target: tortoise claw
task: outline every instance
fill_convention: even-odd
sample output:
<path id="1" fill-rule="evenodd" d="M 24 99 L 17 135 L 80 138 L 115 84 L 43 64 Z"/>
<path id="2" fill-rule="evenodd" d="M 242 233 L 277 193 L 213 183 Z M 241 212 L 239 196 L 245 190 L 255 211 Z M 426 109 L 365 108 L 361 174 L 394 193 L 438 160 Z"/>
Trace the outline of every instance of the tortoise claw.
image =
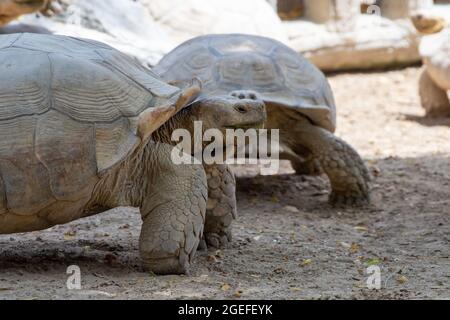
<path id="1" fill-rule="evenodd" d="M 225 233 L 219 233 L 221 234 L 213 233 L 207 233 L 204 235 L 206 240 L 206 244 L 211 247 L 216 248 L 226 248 L 231 241 L 231 232 L 227 232 Z"/>
<path id="2" fill-rule="evenodd" d="M 329 199 L 329 203 L 334 207 L 338 208 L 349 207 L 362 207 L 366 206 L 370 204 L 370 197 L 368 193 L 364 193 L 360 195 L 350 194 L 341 194 L 333 192 L 330 195 Z"/>

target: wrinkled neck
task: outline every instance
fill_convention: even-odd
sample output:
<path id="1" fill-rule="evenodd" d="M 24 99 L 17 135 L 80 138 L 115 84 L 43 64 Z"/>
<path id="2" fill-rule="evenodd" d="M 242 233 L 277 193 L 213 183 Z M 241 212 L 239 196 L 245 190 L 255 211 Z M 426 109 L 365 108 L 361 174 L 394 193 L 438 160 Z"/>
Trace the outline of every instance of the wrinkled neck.
<path id="1" fill-rule="evenodd" d="M 177 129 L 185 129 L 189 131 L 192 137 L 194 130 L 194 122 L 197 118 L 188 111 L 189 107 L 178 112 L 177 114 L 173 116 L 167 121 L 151 135 L 151 139 L 156 142 L 169 144 L 171 145 L 175 145 L 178 143 L 172 140 L 172 133 Z"/>
<path id="2" fill-rule="evenodd" d="M 131 154 L 102 178 L 96 186 L 93 198 L 91 202 L 98 206 L 101 205 L 107 208 L 111 208 L 121 206 L 127 206 L 140 207 L 144 200 L 149 194 L 149 186 L 151 186 L 155 175 L 163 171 L 161 167 L 161 158 L 168 156 L 163 153 L 168 151 L 161 144 L 175 145 L 179 143 L 171 139 L 173 131 L 181 128 L 186 129 L 192 134 L 196 117 L 188 110 L 181 110 L 152 134 L 151 139 L 144 145 L 139 147 Z"/>

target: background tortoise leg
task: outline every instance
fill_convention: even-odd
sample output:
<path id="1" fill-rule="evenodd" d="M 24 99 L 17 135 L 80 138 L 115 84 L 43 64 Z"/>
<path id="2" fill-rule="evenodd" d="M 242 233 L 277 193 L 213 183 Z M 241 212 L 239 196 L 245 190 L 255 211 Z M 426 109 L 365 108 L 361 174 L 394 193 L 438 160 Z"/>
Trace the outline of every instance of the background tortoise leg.
<path id="1" fill-rule="evenodd" d="M 315 158 L 311 156 L 312 157 L 309 157 L 303 161 L 299 162 L 291 162 L 292 166 L 295 171 L 297 175 L 304 175 L 317 176 L 323 173 L 323 171 L 320 165 L 320 162 Z"/>
<path id="2" fill-rule="evenodd" d="M 450 116 L 450 102 L 446 91 L 437 86 L 433 80 L 430 77 L 427 71 L 428 70 L 424 70 L 420 76 L 419 85 L 419 93 L 421 100 L 422 105 L 426 112 L 427 116 L 438 117 L 443 117 Z"/>
<path id="3" fill-rule="evenodd" d="M 318 160 L 323 170 L 330 180 L 332 191 L 329 199 L 331 204 L 336 205 L 358 205 L 370 203 L 369 186 L 370 176 L 368 170 L 363 161 L 356 151 L 348 144 L 328 131 L 312 124 L 305 118 L 296 121 L 296 139 L 297 143 L 309 149 L 314 157 Z"/>
<path id="4" fill-rule="evenodd" d="M 232 240 L 231 225 L 232 221 L 236 218 L 237 211 L 236 204 L 236 184 L 234 174 L 227 165 L 223 164 L 204 165 L 204 166 L 207 177 L 208 189 L 208 197 L 204 235 L 201 247 L 205 249 L 208 245 L 212 247 L 218 248 L 226 246 Z"/>
<path id="5" fill-rule="evenodd" d="M 175 165 L 170 158 L 172 147 L 164 144 L 155 144 L 153 160 L 150 164 L 150 169 L 157 168 L 153 173 L 152 179 L 149 183 L 149 187 L 140 209 L 143 221 L 139 244 L 140 254 L 145 268 L 158 274 L 187 273 L 196 251 L 203 231 L 205 216 L 207 196 L 207 189 L 205 172 L 201 165 Z"/>
<path id="6" fill-rule="evenodd" d="M 318 160 L 311 155 L 305 157 L 301 157 L 295 154 L 288 152 L 284 152 L 280 153 L 280 159 L 291 161 L 290 162 L 292 167 L 297 175 L 308 175 L 315 176 L 319 175 L 323 173 L 323 171 Z"/>

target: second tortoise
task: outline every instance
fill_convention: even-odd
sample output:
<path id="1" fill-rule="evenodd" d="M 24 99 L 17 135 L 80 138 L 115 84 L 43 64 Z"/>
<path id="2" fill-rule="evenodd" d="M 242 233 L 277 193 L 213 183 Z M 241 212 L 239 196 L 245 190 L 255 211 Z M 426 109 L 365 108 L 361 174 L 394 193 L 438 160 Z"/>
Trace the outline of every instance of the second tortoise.
<path id="1" fill-rule="evenodd" d="M 369 182 L 370 176 L 364 162 L 355 150 L 347 143 L 333 134 L 336 127 L 336 108 L 332 91 L 323 73 L 303 57 L 285 45 L 275 40 L 264 37 L 238 34 L 212 35 L 197 37 L 182 44 L 170 52 L 153 68 L 165 81 L 182 82 L 197 77 L 203 81 L 202 96 L 214 96 L 226 94 L 244 99 L 262 100 L 266 104 L 267 114 L 266 128 L 280 130 L 280 143 L 283 151 L 281 158 L 290 160 L 297 173 L 316 174 L 323 171 L 330 179 L 332 191 L 329 199 L 332 204 L 343 205 L 366 204 L 370 199 Z"/>

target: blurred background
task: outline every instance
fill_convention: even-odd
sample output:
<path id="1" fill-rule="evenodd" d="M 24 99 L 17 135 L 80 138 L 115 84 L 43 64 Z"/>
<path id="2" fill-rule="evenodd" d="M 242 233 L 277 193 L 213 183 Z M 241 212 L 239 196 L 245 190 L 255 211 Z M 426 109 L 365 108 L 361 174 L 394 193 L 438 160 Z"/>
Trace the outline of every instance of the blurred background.
<path id="1" fill-rule="evenodd" d="M 417 51 L 419 36 L 409 20 L 412 14 L 419 11 L 434 11 L 450 20 L 450 1 L 443 0 L 258 0 L 97 0 L 0 0 L 0 34 L 23 31 L 69 35 L 90 38 L 105 42 L 135 57 L 149 66 L 155 65 L 163 55 L 182 42 L 193 37 L 209 33 L 245 33 L 261 35 L 278 39 L 303 54 L 324 71 L 331 71 L 353 69 L 367 69 L 415 64 L 421 60 Z"/>

